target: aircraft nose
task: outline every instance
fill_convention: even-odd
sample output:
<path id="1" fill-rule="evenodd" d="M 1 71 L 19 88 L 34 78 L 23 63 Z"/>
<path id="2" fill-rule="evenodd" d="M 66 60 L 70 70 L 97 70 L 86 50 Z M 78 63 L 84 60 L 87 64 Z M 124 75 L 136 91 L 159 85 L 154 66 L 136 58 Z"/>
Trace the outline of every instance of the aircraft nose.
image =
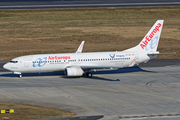
<path id="1" fill-rule="evenodd" d="M 10 68 L 10 66 L 7 62 L 4 66 L 3 64 L 3 68 L 7 70 L 11 69 Z"/>

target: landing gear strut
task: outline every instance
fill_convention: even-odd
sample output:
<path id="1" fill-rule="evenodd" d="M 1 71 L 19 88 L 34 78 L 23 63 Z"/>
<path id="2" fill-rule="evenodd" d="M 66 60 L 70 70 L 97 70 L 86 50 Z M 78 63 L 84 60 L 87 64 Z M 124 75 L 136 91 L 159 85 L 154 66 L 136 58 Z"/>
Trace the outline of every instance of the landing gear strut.
<path id="1" fill-rule="evenodd" d="M 87 72 L 86 75 L 87 77 L 91 78 L 92 77 L 92 73 L 91 72 Z"/>

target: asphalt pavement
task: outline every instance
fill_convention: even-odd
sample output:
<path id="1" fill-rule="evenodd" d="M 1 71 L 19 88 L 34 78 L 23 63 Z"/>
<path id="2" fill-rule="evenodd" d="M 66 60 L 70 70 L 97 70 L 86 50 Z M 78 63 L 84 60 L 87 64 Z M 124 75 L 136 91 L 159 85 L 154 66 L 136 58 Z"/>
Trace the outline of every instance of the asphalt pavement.
<path id="1" fill-rule="evenodd" d="M 73 120 L 77 119 L 82 120 L 86 120 L 90 119 L 93 120 L 101 118 L 100 120 L 113 120 L 139 118 L 142 120 L 170 120 L 179 120 L 180 116 L 180 98 L 179 94 L 180 82 L 180 66 L 168 66 L 164 67 L 158 67 L 130 68 L 114 70 L 95 71 L 92 78 L 82 77 L 66 77 L 62 74 L 49 74 L 38 75 L 34 76 L 34 74 L 25 74 L 21 79 L 9 72 L 0 72 L 0 101 L 33 105 L 61 109 L 69 111 L 76 113 L 75 117 L 64 119 Z M 47 119 L 50 120 L 61 120 L 60 118 L 58 119 Z"/>
<path id="2" fill-rule="evenodd" d="M 27 1 L 21 0 L 0 0 L 0 10 L 19 9 L 48 9 L 67 8 L 93 8 L 112 7 L 134 7 L 159 6 L 180 6 L 180 1 L 178 0 L 135 0 L 137 1 L 133 0 L 25 0 Z"/>

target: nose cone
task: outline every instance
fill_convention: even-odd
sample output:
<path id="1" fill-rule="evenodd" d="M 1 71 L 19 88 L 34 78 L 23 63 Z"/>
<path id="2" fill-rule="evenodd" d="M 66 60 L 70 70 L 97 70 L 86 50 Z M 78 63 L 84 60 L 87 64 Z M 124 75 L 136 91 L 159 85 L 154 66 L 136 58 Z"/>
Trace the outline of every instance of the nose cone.
<path id="1" fill-rule="evenodd" d="M 10 70 L 10 66 L 7 62 L 3 67 L 4 69 L 9 70 Z"/>

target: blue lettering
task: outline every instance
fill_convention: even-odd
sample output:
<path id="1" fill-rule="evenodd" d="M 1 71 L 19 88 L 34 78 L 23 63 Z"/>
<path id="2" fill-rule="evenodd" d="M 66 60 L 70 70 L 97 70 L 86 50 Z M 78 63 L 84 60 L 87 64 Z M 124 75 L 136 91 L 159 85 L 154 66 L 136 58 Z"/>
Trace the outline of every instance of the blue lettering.
<path id="1" fill-rule="evenodd" d="M 125 55 L 116 55 L 116 57 L 125 57 Z"/>

